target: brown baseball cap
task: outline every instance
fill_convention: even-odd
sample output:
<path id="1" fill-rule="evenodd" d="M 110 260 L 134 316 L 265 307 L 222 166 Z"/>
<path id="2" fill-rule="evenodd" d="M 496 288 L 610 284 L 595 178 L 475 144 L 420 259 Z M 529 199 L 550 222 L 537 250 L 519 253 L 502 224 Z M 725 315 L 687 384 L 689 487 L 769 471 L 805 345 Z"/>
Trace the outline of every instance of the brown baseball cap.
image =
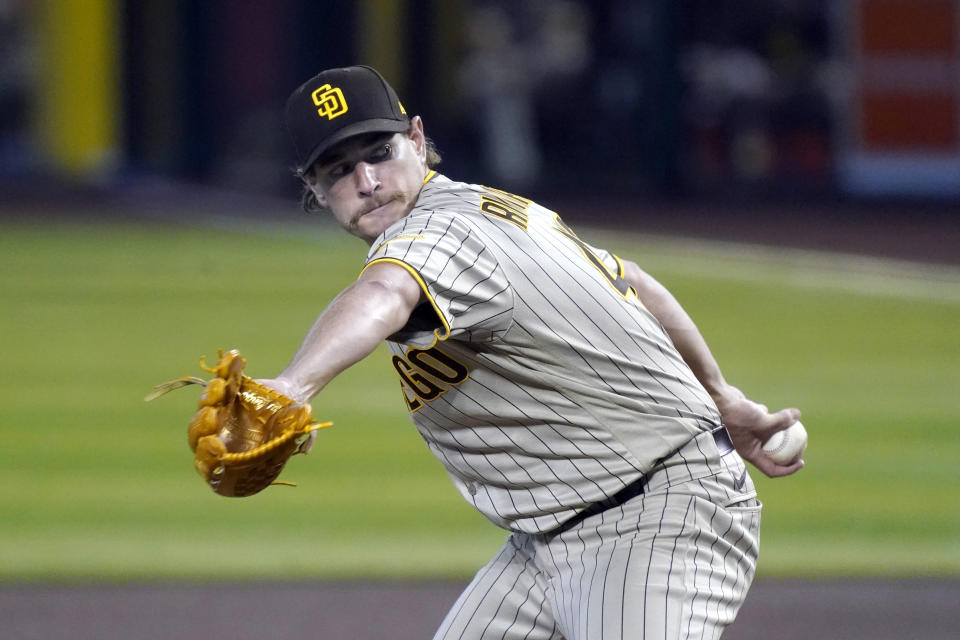
<path id="1" fill-rule="evenodd" d="M 294 91 L 287 101 L 285 113 L 286 124 L 294 144 L 297 156 L 297 173 L 302 176 L 322 154 L 338 143 L 355 135 L 378 132 L 405 132 L 409 130 L 410 120 L 395 91 L 376 70 L 368 66 L 353 66 L 326 70 L 309 79 Z"/>

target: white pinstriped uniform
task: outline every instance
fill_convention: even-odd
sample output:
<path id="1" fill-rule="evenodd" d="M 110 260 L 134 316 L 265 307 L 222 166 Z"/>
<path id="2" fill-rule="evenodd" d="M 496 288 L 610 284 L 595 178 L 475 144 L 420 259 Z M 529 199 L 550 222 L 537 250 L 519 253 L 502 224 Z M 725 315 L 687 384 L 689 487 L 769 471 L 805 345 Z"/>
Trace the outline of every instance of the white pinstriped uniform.
<path id="1" fill-rule="evenodd" d="M 550 211 L 516 196 L 430 174 L 412 213 L 386 230 L 371 246 L 367 264 L 385 260 L 404 266 L 419 280 L 429 300 L 389 342 L 411 415 L 424 440 L 445 467 L 461 494 L 492 522 L 513 532 L 497 557 L 477 575 L 442 625 L 435 638 L 558 638 L 572 639 L 716 637 L 734 617 L 751 582 L 756 558 L 760 507 L 742 461 L 735 452 L 720 451 L 712 432 L 722 424 L 717 409 L 658 323 L 623 281 L 620 261 L 608 252 L 586 245 Z M 605 509 L 594 507 L 640 479 L 643 493 Z M 595 515 L 574 517 L 589 507 Z"/>

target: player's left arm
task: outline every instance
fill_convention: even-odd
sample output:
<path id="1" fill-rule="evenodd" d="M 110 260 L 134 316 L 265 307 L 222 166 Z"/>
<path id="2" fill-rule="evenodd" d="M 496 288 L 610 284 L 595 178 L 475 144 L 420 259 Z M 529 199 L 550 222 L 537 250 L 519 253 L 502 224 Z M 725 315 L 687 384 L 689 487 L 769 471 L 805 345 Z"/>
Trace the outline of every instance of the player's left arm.
<path id="1" fill-rule="evenodd" d="M 384 340 L 401 329 L 408 321 L 412 312 L 424 300 L 424 293 L 418 282 L 405 268 L 389 262 L 375 262 L 365 269 L 359 278 L 334 298 L 315 321 L 290 363 L 278 377 L 259 381 L 303 403 L 318 393 L 336 376 L 371 353 Z"/>
<path id="2" fill-rule="evenodd" d="M 800 411 L 794 408 L 788 408 L 772 413 L 763 405 L 751 401 L 738 389 L 726 381 L 718 364 L 697 326 L 672 294 L 659 282 L 631 261 L 623 260 L 623 276 L 634 289 L 646 308 L 659 320 L 680 354 L 701 383 L 714 399 L 739 453 L 769 477 L 789 475 L 803 467 L 802 461 L 787 466 L 776 463 L 762 451 L 762 445 L 774 432 L 787 428 L 799 419 Z"/>

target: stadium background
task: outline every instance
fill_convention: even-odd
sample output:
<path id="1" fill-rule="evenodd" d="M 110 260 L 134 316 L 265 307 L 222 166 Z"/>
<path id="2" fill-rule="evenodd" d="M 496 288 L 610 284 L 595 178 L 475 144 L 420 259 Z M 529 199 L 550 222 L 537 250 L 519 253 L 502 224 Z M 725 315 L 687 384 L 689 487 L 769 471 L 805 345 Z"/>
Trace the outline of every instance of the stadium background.
<path id="1" fill-rule="evenodd" d="M 556 208 L 587 237 L 634 255 L 681 295 L 734 378 L 770 403 L 798 403 L 814 437 L 807 471 L 788 482 L 760 481 L 767 507 L 760 578 L 731 637 L 760 637 L 776 619 L 784 628 L 777 637 L 952 637 L 960 594 L 960 440 L 956 435 L 960 293 L 960 3 L 954 0 L 598 1 L 365 0 L 356 2 L 224 0 L 6 0 L 0 3 L 0 267 L 3 465 L 0 480 L 0 615 L 20 637 L 191 637 L 226 628 L 243 638 L 269 627 L 274 636 L 379 637 L 378 623 L 400 638 L 428 634 L 472 568 L 491 554 L 500 537 L 458 501 L 402 416 L 393 380 L 371 361 L 322 400 L 341 428 L 325 434 L 329 447 L 291 465 L 300 487 L 235 504 L 206 494 L 191 473 L 178 426 L 194 402 L 187 397 L 145 407 L 138 400 L 154 382 L 190 372 L 194 357 L 236 345 L 266 370 L 281 367 L 322 302 L 354 275 L 362 247 L 344 242 L 328 222 L 301 215 L 280 113 L 290 89 L 323 67 L 367 62 L 385 72 L 411 111 L 423 114 L 450 176 L 507 187 Z M 265 299 L 289 300 L 282 312 L 249 309 Z M 257 621 L 237 621 L 267 601 Z M 233 313 L 245 319 L 246 328 L 223 323 Z"/>

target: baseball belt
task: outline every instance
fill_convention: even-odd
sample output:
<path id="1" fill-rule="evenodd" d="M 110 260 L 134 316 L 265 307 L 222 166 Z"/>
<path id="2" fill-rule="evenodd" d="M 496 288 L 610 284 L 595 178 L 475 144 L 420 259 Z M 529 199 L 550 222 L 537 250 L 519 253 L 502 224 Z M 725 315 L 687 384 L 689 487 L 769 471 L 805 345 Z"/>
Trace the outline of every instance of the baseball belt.
<path id="1" fill-rule="evenodd" d="M 551 537 L 558 535 L 571 529 L 588 518 L 601 513 L 609 509 L 617 507 L 644 493 L 647 479 L 645 475 L 624 487 L 612 496 L 602 501 L 594 503 L 570 519 L 545 534 Z M 711 431 L 720 455 L 723 456 L 735 450 L 731 437 L 725 426 L 721 426 Z"/>

